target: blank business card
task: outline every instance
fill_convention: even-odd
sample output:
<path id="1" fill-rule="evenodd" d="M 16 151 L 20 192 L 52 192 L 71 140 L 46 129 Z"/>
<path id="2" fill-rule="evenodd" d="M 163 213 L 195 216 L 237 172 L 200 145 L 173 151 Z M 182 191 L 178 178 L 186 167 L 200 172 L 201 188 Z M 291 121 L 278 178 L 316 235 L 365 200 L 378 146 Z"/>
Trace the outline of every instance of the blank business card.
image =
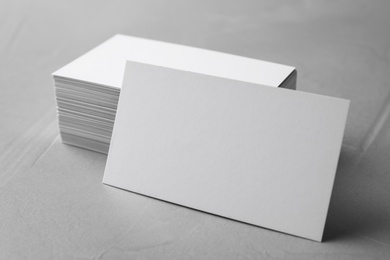
<path id="1" fill-rule="evenodd" d="M 255 225 L 314 240 L 321 241 L 328 209 L 350 101 L 302 92 L 267 87 L 260 85 L 128 61 L 121 93 L 103 182 L 109 185 L 181 205 Z"/>
<path id="2" fill-rule="evenodd" d="M 287 77 L 294 72 L 295 68 L 291 66 L 224 53 L 182 45 L 123 35 L 118 34 L 114 36 L 75 60 L 53 73 L 53 77 L 61 79 L 69 79 L 73 81 L 93 84 L 90 88 L 94 89 L 104 87 L 121 88 L 125 66 L 127 60 L 159 66 L 226 78 L 275 87 L 282 86 Z"/>

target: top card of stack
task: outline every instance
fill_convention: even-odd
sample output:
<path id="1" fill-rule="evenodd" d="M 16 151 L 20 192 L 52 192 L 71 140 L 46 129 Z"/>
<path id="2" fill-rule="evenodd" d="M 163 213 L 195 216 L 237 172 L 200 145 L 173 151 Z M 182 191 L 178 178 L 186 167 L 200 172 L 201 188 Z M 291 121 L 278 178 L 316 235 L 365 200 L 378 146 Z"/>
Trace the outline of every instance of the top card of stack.
<path id="1" fill-rule="evenodd" d="M 294 67 L 218 52 L 191 47 L 145 39 L 121 35 L 116 35 L 105 42 L 53 73 L 57 103 L 60 132 L 63 142 L 69 144 L 104 153 L 108 152 L 121 87 L 127 60 L 191 72 L 273 87 L 278 87 L 292 89 L 296 89 L 296 71 Z"/>

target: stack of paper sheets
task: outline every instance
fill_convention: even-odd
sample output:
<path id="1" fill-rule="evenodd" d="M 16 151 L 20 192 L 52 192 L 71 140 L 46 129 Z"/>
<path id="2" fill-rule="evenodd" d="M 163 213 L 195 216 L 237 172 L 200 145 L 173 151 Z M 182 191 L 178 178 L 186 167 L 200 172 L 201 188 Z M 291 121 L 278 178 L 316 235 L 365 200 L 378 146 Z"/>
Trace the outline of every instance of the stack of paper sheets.
<path id="1" fill-rule="evenodd" d="M 295 89 L 296 85 L 296 72 L 294 67 L 222 53 L 190 47 L 144 39 L 120 35 L 116 35 L 92 50 L 57 71 L 53 73 L 57 102 L 60 131 L 63 142 L 69 144 L 89 149 L 103 153 L 107 153 L 109 148 L 124 71 L 127 60 L 138 62 L 174 69 L 182 70 L 212 76 L 272 87 Z"/>

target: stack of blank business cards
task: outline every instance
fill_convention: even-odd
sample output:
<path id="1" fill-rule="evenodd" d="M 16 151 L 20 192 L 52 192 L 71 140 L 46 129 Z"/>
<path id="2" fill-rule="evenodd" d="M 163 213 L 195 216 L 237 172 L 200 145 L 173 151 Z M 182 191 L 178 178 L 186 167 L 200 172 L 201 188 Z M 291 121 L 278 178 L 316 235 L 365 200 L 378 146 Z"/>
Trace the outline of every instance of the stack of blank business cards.
<path id="1" fill-rule="evenodd" d="M 296 89 L 296 71 L 294 67 L 258 60 L 207 50 L 174 44 L 121 35 L 116 35 L 77 59 L 53 73 L 57 103 L 60 132 L 63 142 L 69 144 L 104 153 L 108 152 L 113 127 L 126 64 L 127 60 L 151 65 L 196 73 L 243 82 L 257 84 L 270 87 L 292 89 Z"/>

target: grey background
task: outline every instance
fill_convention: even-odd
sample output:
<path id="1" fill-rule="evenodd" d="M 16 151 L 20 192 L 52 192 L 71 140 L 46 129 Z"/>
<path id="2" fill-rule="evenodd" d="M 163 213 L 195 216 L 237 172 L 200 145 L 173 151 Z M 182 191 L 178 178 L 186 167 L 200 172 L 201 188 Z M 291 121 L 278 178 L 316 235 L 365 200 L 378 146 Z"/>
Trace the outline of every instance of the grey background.
<path id="1" fill-rule="evenodd" d="M 28 258 L 35 259 L 101 259 L 156 258 L 171 259 L 194 258 L 224 259 L 250 258 L 291 259 L 386 259 L 390 257 L 390 88 L 389 84 L 390 76 L 390 1 L 147 1 L 0 1 L 0 250 L 0 259 Z M 298 71 L 298 90 L 350 99 L 351 106 L 325 232 L 325 243 L 318 243 L 199 212 L 109 187 L 101 184 L 106 156 L 62 144 L 58 135 L 54 89 L 51 73 L 116 33 L 120 33 L 204 48 L 296 66 Z"/>

